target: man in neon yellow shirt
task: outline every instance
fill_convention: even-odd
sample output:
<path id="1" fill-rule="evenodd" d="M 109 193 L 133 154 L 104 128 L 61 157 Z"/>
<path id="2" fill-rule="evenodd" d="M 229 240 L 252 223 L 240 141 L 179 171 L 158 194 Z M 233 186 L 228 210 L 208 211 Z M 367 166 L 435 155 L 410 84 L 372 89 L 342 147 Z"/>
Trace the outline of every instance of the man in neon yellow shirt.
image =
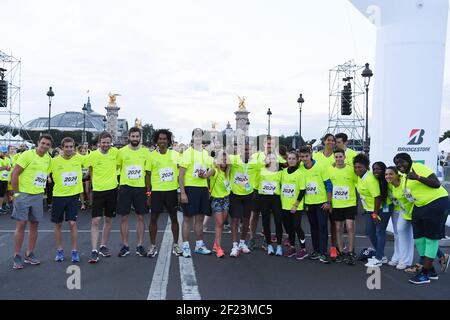
<path id="1" fill-rule="evenodd" d="M 71 256 L 72 262 L 80 262 L 80 256 L 77 249 L 77 240 L 78 232 L 77 227 L 78 201 L 80 193 L 83 191 L 82 182 L 82 172 L 83 158 L 75 152 L 75 142 L 71 137 L 66 137 L 61 141 L 62 154 L 52 159 L 50 168 L 51 178 L 54 182 L 53 193 L 53 202 L 51 216 L 51 220 L 54 224 L 54 230 L 56 241 L 57 253 L 54 261 L 61 262 L 65 260 L 62 244 L 62 224 L 63 220 L 68 221 L 70 227 L 72 251 Z"/>
<path id="2" fill-rule="evenodd" d="M 15 200 L 12 218 L 16 220 L 15 243 L 13 266 L 14 269 L 23 269 L 23 262 L 33 265 L 39 265 L 40 262 L 33 252 L 36 244 L 38 233 L 38 224 L 43 218 L 43 196 L 51 159 L 48 153 L 53 141 L 51 135 L 44 134 L 39 137 L 38 144 L 36 149 L 23 152 L 18 159 L 12 173 L 11 181 Z M 20 254 L 24 238 L 24 233 L 28 221 L 29 223 L 29 244 L 23 261 Z"/>
<path id="3" fill-rule="evenodd" d="M 182 160 L 180 164 L 179 181 L 181 196 L 181 202 L 183 206 L 183 222 L 182 226 L 183 246 L 183 257 L 187 258 L 191 258 L 191 251 L 189 245 L 189 236 L 191 228 L 192 220 L 194 220 L 194 228 L 196 239 L 195 253 L 206 255 L 212 253 L 206 246 L 203 240 L 203 224 L 204 216 L 210 212 L 209 195 L 207 179 L 215 174 L 213 167 L 213 160 L 202 146 L 203 136 L 203 130 L 198 128 L 193 130 L 192 135 L 193 145 L 183 152 Z"/>
<path id="4" fill-rule="evenodd" d="M 11 170 L 11 161 L 7 154 L 3 151 L 7 151 L 6 150 L 2 150 L 0 158 L 0 214 L 6 214 L 7 210 L 3 208 L 4 200 L 4 198 L 8 196 L 7 195 L 8 181 L 10 176 Z"/>
<path id="5" fill-rule="evenodd" d="M 172 253 L 177 256 L 181 255 L 182 251 L 178 244 L 179 232 L 179 225 L 177 217 L 178 207 L 178 165 L 180 160 L 180 156 L 178 152 L 168 149 L 172 144 L 172 133 L 168 130 L 162 129 L 156 131 L 153 137 L 153 143 L 159 147 L 150 153 L 150 158 L 147 164 L 146 170 L 150 172 L 151 182 L 151 221 L 149 226 L 150 240 L 151 246 L 148 252 L 148 257 L 155 257 L 158 253 L 156 245 L 157 227 L 157 223 L 159 216 L 163 211 L 165 207 L 170 217 L 173 240 L 173 246 Z"/>
<path id="6" fill-rule="evenodd" d="M 419 284 L 428 283 L 432 280 L 438 280 L 438 275 L 433 266 L 433 262 L 436 256 L 439 246 L 439 240 L 445 237 L 445 224 L 450 208 L 450 202 L 447 191 L 441 185 L 433 170 L 425 165 L 420 163 L 414 163 L 408 153 L 399 153 L 394 158 L 394 162 L 399 171 L 406 175 L 404 194 L 406 199 L 414 204 L 412 215 L 413 236 L 415 240 L 416 247 L 423 260 L 423 264 L 422 271 L 408 281 L 414 284 Z"/>
<path id="7" fill-rule="evenodd" d="M 346 159 L 345 151 L 341 149 L 334 150 L 335 162 L 329 169 L 329 174 L 333 189 L 332 196 L 332 209 L 331 216 L 336 228 L 337 243 L 339 252 L 335 262 L 344 262 L 350 265 L 356 265 L 356 256 L 354 252 L 355 228 L 355 219 L 357 212 L 357 202 L 355 185 L 357 181 L 357 177 L 353 170 L 353 166 L 348 165 Z M 348 253 L 344 253 L 343 233 L 344 229 L 344 223 L 346 224 L 348 235 Z"/>
<path id="8" fill-rule="evenodd" d="M 92 209 L 91 232 L 91 256 L 88 263 L 97 263 L 99 259 L 99 253 L 104 257 L 110 257 L 111 253 L 107 245 L 112 225 L 112 218 L 116 215 L 117 194 L 118 182 L 116 173 L 117 171 L 117 148 L 111 147 L 112 137 L 108 132 L 103 132 L 98 136 L 99 148 L 91 153 L 86 157 L 84 166 L 89 169 L 89 174 L 92 179 L 93 198 Z M 104 215 L 104 221 L 101 242 L 99 249 L 97 249 L 99 234 L 99 224 Z"/>
<path id="9" fill-rule="evenodd" d="M 354 157 L 359 153 L 352 149 L 347 147 L 348 142 L 348 138 L 347 134 L 343 133 L 339 133 L 335 135 L 335 144 L 337 149 L 339 149 L 344 150 L 345 154 L 346 165 L 347 164 L 353 167 L 353 161 Z"/>
<path id="10" fill-rule="evenodd" d="M 132 126 L 128 134 L 129 144 L 120 149 L 118 153 L 117 163 L 120 170 L 120 181 L 118 206 L 117 211 L 121 218 L 121 237 L 123 245 L 119 253 L 119 257 L 124 257 L 130 255 L 128 240 L 128 218 L 132 204 L 135 209 L 137 217 L 137 239 L 136 256 L 146 257 L 147 253 L 143 245 L 145 228 L 144 215 L 148 213 L 147 198 L 150 194 L 150 177 L 146 169 L 150 154 L 149 150 L 141 145 L 141 129 Z"/>

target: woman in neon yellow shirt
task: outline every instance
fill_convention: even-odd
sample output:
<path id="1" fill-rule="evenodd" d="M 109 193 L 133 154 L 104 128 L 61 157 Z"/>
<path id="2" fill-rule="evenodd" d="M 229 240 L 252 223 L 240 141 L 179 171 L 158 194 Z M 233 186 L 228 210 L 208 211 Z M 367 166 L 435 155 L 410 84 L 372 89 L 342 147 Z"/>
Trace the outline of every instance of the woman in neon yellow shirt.
<path id="1" fill-rule="evenodd" d="M 400 176 L 396 167 L 393 166 L 386 168 L 385 175 L 386 180 L 389 184 L 389 196 L 395 207 L 392 216 L 392 220 L 394 231 L 394 253 L 391 259 L 388 263 L 391 266 L 395 266 L 397 269 L 402 270 L 412 265 L 414 256 L 414 244 L 411 220 L 411 215 L 413 207 L 413 204 L 407 201 L 404 195 L 403 191 L 406 180 L 404 176 Z"/>
<path id="2" fill-rule="evenodd" d="M 230 194 L 231 188 L 229 180 L 227 176 L 227 168 L 228 158 L 226 152 L 222 151 L 217 153 L 215 161 L 215 174 L 210 177 L 211 203 L 211 211 L 215 218 L 215 239 L 213 247 L 213 250 L 218 258 L 224 257 L 225 255 L 221 245 L 221 241 L 224 223 L 228 215 L 230 204 L 229 196 Z M 233 242 L 233 247 L 230 256 L 233 257 L 237 257 L 239 253 L 238 242 Z"/>
<path id="3" fill-rule="evenodd" d="M 425 165 L 420 163 L 413 163 L 410 155 L 406 153 L 399 153 L 394 158 L 394 162 L 398 170 L 406 175 L 404 194 L 406 199 L 410 202 L 414 204 L 412 216 L 413 235 L 418 252 L 423 259 L 423 267 L 421 272 L 408 281 L 414 284 L 419 284 L 428 283 L 432 280 L 437 280 L 438 276 L 433 266 L 433 262 L 436 257 L 439 245 L 439 240 L 445 237 L 445 224 L 450 208 L 450 202 L 447 191 L 441 185 L 433 170 Z"/>

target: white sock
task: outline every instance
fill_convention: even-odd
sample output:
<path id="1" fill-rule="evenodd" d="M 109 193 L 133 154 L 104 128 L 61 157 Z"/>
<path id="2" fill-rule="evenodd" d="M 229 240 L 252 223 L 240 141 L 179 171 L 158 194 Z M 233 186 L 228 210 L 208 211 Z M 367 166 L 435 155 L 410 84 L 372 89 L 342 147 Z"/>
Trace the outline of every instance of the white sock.
<path id="1" fill-rule="evenodd" d="M 237 242 L 233 242 L 233 247 L 238 247 L 238 243 Z"/>
<path id="2" fill-rule="evenodd" d="M 245 245 L 245 240 L 240 240 L 240 244 L 243 245 Z"/>
<path id="3" fill-rule="evenodd" d="M 189 242 L 187 241 L 188 242 L 183 242 L 183 248 L 189 248 Z"/>
<path id="4" fill-rule="evenodd" d="M 196 247 L 200 247 L 204 246 L 204 244 L 203 240 L 197 240 L 196 243 Z"/>

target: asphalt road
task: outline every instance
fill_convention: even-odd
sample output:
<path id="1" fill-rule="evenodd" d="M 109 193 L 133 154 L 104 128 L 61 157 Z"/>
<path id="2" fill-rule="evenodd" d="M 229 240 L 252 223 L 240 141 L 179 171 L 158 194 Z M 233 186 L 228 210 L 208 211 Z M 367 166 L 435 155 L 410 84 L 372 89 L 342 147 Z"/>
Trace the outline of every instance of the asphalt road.
<path id="1" fill-rule="evenodd" d="M 102 258 L 98 264 L 90 265 L 88 261 L 90 250 L 90 214 L 88 210 L 79 214 L 79 246 L 82 260 L 79 264 L 81 289 L 68 290 L 67 282 L 72 273 L 67 273 L 67 268 L 73 264 L 69 261 L 58 263 L 53 261 L 55 254 L 55 242 L 49 215 L 45 213 L 45 221 L 41 223 L 38 243 L 35 252 L 42 262 L 39 266 L 25 265 L 24 270 L 13 270 L 12 265 L 14 222 L 9 215 L 0 216 L 0 299 L 121 299 L 164 299 L 171 300 L 192 299 L 213 300 L 267 299 L 300 300 L 317 299 L 344 300 L 375 299 L 450 299 L 450 274 L 439 273 L 440 279 L 428 285 L 414 286 L 408 282 L 410 275 L 389 266 L 383 266 L 380 270 L 380 289 L 369 290 L 366 283 L 370 275 L 361 261 L 355 266 L 333 263 L 327 266 L 317 261 L 304 260 L 300 261 L 290 258 L 270 256 L 260 249 L 237 258 L 194 255 L 191 260 L 171 255 L 171 234 L 166 213 L 161 216 L 158 228 L 158 244 L 164 243 L 157 258 L 145 258 L 136 256 L 133 249 L 130 256 L 123 258 L 116 257 L 120 247 L 119 219 L 115 217 L 110 243 L 114 255 L 109 258 Z M 359 216 L 357 220 L 357 253 L 369 244 L 363 234 L 364 226 L 363 217 Z M 223 245 L 228 255 L 231 248 L 231 234 L 225 233 L 223 239 Z M 70 254 L 69 233 L 63 233 L 66 255 Z M 212 232 L 206 232 L 205 241 L 210 248 L 214 237 Z M 386 253 L 389 258 L 392 254 L 393 241 L 387 241 Z M 130 232 L 130 248 L 134 249 L 136 233 Z M 130 228 L 135 230 L 135 218 L 133 213 L 130 218 Z M 303 222 L 305 232 L 310 232 L 306 218 Z M 307 249 L 312 244 L 307 237 Z M 146 246 L 150 243 L 146 232 Z M 194 237 L 192 233 L 191 244 L 192 249 Z M 149 215 L 145 222 L 149 223 Z"/>

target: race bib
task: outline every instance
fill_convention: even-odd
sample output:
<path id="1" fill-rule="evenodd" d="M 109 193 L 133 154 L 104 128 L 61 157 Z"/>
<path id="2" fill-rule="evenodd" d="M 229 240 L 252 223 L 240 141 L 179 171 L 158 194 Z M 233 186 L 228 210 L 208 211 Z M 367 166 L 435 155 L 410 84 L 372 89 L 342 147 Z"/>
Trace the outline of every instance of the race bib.
<path id="1" fill-rule="evenodd" d="M 34 182 L 33 183 L 35 187 L 45 187 L 47 179 L 47 175 L 44 173 L 37 173 L 34 178 Z"/>
<path id="2" fill-rule="evenodd" d="M 234 183 L 241 186 L 245 186 L 248 182 L 249 184 L 249 176 L 245 174 L 241 173 L 236 173 L 234 177 Z"/>
<path id="3" fill-rule="evenodd" d="M 306 186 L 306 194 L 309 195 L 318 195 L 318 187 L 316 182 L 308 182 Z"/>
<path id="4" fill-rule="evenodd" d="M 199 174 L 204 173 L 206 172 L 206 168 L 202 165 L 197 163 L 195 165 L 194 163 L 194 168 L 192 176 L 195 178 L 198 178 L 199 176 Z"/>
<path id="5" fill-rule="evenodd" d="M 404 195 L 407 200 L 412 203 L 414 203 L 416 200 L 411 193 L 411 190 L 409 188 L 405 188 L 407 189 L 404 189 Z"/>
<path id="6" fill-rule="evenodd" d="M 2 171 L 1 176 L 3 179 L 7 179 L 9 174 L 9 172 L 7 171 Z"/>
<path id="7" fill-rule="evenodd" d="M 349 191 L 349 187 L 347 186 L 333 186 L 333 199 L 338 200 L 349 200 L 350 198 Z"/>
<path id="8" fill-rule="evenodd" d="M 295 184 L 283 184 L 282 187 L 282 195 L 285 197 L 292 198 L 294 197 L 296 192 L 296 188 Z"/>
<path id="9" fill-rule="evenodd" d="M 227 180 L 225 180 L 224 183 L 225 187 L 227 191 L 231 191 L 231 186 L 229 181 Z"/>
<path id="10" fill-rule="evenodd" d="M 134 165 L 132 166 L 127 166 L 126 169 L 126 173 L 127 179 L 132 180 L 136 180 L 141 178 L 142 174 L 142 167 L 139 165 Z"/>
<path id="11" fill-rule="evenodd" d="M 159 170 L 160 177 L 160 181 L 163 182 L 170 182 L 174 181 L 174 172 L 173 168 L 163 168 Z"/>
<path id="12" fill-rule="evenodd" d="M 262 188 L 261 189 L 262 193 L 267 195 L 271 195 L 275 194 L 275 193 L 277 189 L 277 184 L 278 183 L 274 182 L 263 181 L 261 184 Z"/>
<path id="13" fill-rule="evenodd" d="M 77 185 L 78 179 L 77 173 L 75 172 L 65 172 L 62 174 L 62 178 L 63 186 L 65 187 L 69 187 Z"/>

